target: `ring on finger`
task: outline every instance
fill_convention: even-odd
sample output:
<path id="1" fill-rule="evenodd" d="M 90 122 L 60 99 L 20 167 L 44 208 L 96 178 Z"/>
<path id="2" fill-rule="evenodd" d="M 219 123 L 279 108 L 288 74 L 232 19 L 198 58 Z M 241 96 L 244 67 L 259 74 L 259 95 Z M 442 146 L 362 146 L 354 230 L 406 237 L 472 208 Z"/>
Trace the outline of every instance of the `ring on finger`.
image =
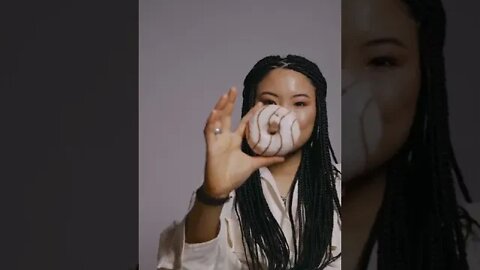
<path id="1" fill-rule="evenodd" d="M 215 128 L 214 130 L 214 134 L 217 135 L 222 133 L 222 129 L 220 128 Z"/>

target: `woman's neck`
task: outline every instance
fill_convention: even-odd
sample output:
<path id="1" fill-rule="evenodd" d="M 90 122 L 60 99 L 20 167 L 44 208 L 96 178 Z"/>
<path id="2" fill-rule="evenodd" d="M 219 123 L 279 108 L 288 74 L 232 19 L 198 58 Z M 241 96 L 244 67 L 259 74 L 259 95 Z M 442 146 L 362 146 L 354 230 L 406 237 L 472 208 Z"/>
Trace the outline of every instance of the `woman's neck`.
<path id="1" fill-rule="evenodd" d="M 343 269 L 355 269 L 367 240 L 382 202 L 385 188 L 386 171 L 384 167 L 366 176 L 357 179 L 353 179 L 344 185 L 344 193 L 342 197 L 342 225 L 343 240 L 342 254 L 349 254 L 341 260 Z"/>
<path id="2" fill-rule="evenodd" d="M 301 160 L 302 154 L 301 149 L 291 154 L 286 156 L 285 157 L 285 162 L 278 163 L 268 167 L 277 184 L 280 194 L 283 196 L 287 194 L 292 184 Z"/>

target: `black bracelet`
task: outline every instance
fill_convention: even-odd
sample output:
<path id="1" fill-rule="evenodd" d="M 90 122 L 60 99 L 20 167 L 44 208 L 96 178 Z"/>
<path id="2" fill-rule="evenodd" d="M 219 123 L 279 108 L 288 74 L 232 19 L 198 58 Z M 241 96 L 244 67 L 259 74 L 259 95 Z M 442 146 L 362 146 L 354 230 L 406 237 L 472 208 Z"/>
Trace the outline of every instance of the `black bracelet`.
<path id="1" fill-rule="evenodd" d="M 230 196 L 228 196 L 225 198 L 216 198 L 211 196 L 204 191 L 203 186 L 202 186 L 196 190 L 196 199 L 200 202 L 206 205 L 213 206 L 220 206 L 226 203 L 230 198 Z"/>

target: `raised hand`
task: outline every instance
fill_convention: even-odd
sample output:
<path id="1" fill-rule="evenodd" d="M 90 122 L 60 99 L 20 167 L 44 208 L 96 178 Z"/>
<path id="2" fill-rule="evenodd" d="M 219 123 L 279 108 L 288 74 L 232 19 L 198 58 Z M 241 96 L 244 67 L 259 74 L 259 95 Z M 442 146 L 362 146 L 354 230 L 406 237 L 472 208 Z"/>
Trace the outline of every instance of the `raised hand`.
<path id="1" fill-rule="evenodd" d="M 206 143 L 206 153 L 205 176 L 203 188 L 210 196 L 220 198 L 227 197 L 229 193 L 238 187 L 256 170 L 261 167 L 284 161 L 284 157 L 253 157 L 248 155 L 241 150 L 241 144 L 249 119 L 254 115 L 256 111 L 262 107 L 262 103 L 257 103 L 241 120 L 236 130 L 231 131 L 231 118 L 237 95 L 237 90 L 233 87 L 219 99 L 207 120 L 204 131 Z"/>

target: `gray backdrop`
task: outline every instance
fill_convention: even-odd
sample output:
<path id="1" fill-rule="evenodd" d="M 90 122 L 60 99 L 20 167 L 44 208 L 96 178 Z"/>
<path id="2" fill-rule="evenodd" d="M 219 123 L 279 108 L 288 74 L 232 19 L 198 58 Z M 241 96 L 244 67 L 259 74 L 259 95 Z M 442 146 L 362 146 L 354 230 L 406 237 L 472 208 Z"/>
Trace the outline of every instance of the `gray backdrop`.
<path id="1" fill-rule="evenodd" d="M 450 121 L 451 137 L 457 160 L 464 176 L 465 182 L 470 191 L 473 201 L 480 202 L 480 169 L 478 156 L 480 152 L 480 92 L 478 88 L 478 64 L 480 60 L 480 37 L 477 33 L 480 26 L 480 20 L 478 19 L 479 1 L 469 1 L 443 0 L 447 17 L 446 42 L 445 53 Z M 463 197 L 458 193 L 458 199 L 463 202 Z"/>
<path id="2" fill-rule="evenodd" d="M 156 256 L 159 233 L 175 219 L 179 220 L 185 215 L 192 192 L 202 183 L 205 145 L 202 132 L 205 120 L 217 98 L 234 84 L 241 90 L 244 77 L 256 61 L 267 55 L 292 53 L 305 56 L 318 64 L 328 82 L 328 96 L 327 100 L 331 142 L 339 159 L 341 151 L 340 78 L 341 9 L 339 0 L 302 1 L 301 5 L 292 1 L 180 1 L 140 0 L 140 38 L 139 67 L 140 71 L 139 168 L 139 252 L 141 269 L 155 269 Z M 234 117 L 234 125 L 238 123 L 241 103 L 238 99 Z"/>

